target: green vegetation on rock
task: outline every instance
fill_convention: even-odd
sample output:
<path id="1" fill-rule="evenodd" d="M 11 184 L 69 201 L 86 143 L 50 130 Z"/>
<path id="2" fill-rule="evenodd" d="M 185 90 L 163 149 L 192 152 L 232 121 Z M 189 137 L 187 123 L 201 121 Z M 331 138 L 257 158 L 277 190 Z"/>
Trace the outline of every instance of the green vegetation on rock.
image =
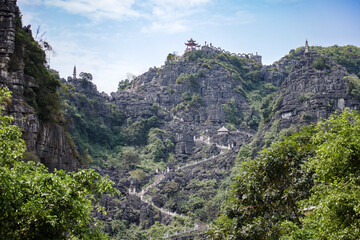
<path id="1" fill-rule="evenodd" d="M 22 27 L 20 16 L 19 15 L 16 19 L 15 51 L 11 58 L 9 65 L 9 71 L 14 71 L 19 70 L 22 59 L 24 59 L 24 73 L 36 79 L 39 88 L 33 89 L 25 86 L 25 97 L 28 104 L 35 109 L 38 115 L 42 121 L 49 121 L 57 123 L 63 123 L 63 120 L 61 116 L 61 106 L 57 89 L 60 85 L 60 80 L 57 72 L 49 70 L 46 66 L 46 56 L 44 51 L 38 42 L 35 41 L 31 34 L 25 31 Z"/>
<path id="2" fill-rule="evenodd" d="M 325 58 L 321 57 L 316 58 L 313 62 L 313 67 L 318 70 L 323 70 L 327 68 L 327 69 L 330 68 L 325 62 Z"/>
<path id="3" fill-rule="evenodd" d="M 194 74 L 187 74 L 181 73 L 177 79 L 176 80 L 176 84 L 185 84 L 191 88 L 193 90 L 197 89 L 198 87 L 197 76 Z"/>
<path id="4" fill-rule="evenodd" d="M 208 232 L 209 236 L 216 239 L 356 239 L 360 237 L 359 213 L 360 195 L 358 177 L 360 173 L 359 163 L 360 149 L 360 114 L 346 110 L 339 115 L 335 115 L 312 126 L 306 127 L 301 131 L 274 143 L 268 148 L 263 149 L 256 158 L 243 161 L 238 168 L 238 174 L 235 178 L 231 194 L 223 209 L 223 213 Z M 305 215 L 303 209 L 310 207 L 314 210 L 310 213 Z"/>
<path id="5" fill-rule="evenodd" d="M 317 51 L 317 52 L 327 56 L 333 60 L 340 65 L 344 66 L 350 74 L 354 74 L 360 77 L 360 48 L 355 46 L 350 45 L 342 46 L 335 45 L 330 47 L 312 46 L 310 47 L 310 51 Z M 303 47 L 301 47 L 287 55 L 288 58 L 293 59 L 300 58 L 297 55 L 299 51 L 303 50 Z M 320 62 L 319 67 L 326 67 Z"/>
<path id="6" fill-rule="evenodd" d="M 32 161 L 21 161 L 26 147 L 21 137 L 21 131 L 17 126 L 11 125 L 12 117 L 2 115 L 4 107 L 1 103 L 0 108 L 0 202 L 0 226 L 1 238 L 8 239 L 106 239 L 106 235 L 98 228 L 100 221 L 92 215 L 92 211 L 103 211 L 104 209 L 100 206 L 99 201 L 104 192 L 108 192 L 113 194 L 117 191 L 112 187 L 113 183 L 107 178 L 102 177 L 92 169 L 82 170 L 67 173 L 62 170 L 56 170 L 52 174 L 40 163 L 36 163 Z M 0 103 L 9 98 L 10 94 L 5 88 L 0 91 Z"/>
<path id="7" fill-rule="evenodd" d="M 358 99 L 360 99 L 360 79 L 355 75 L 350 75 L 352 76 L 347 76 L 343 78 L 343 80 L 348 81 L 349 84 L 347 89 L 347 93 L 352 95 L 356 97 Z"/>

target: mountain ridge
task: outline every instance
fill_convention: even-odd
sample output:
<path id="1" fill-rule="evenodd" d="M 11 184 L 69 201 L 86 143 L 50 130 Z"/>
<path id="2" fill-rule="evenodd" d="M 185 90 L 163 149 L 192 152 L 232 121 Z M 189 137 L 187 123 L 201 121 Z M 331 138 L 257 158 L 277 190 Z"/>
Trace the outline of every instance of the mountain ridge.
<path id="1" fill-rule="evenodd" d="M 310 53 L 306 54 L 303 46 L 269 66 L 263 66 L 251 59 L 220 52 L 213 55 L 201 50 L 186 53 L 176 61 L 168 62 L 161 68 L 153 68 L 138 77 L 125 88 L 111 94 L 111 97 L 103 96 L 106 102 L 122 116 L 122 123 L 114 130 L 123 136 L 114 156 L 103 155 L 104 161 L 99 165 L 110 166 L 115 163 L 123 171 L 122 180 L 114 176 L 113 180 L 121 185 L 125 195 L 130 188 L 139 191 L 149 182 L 151 177 L 156 175 L 156 169 L 175 169 L 188 163 L 198 161 L 219 153 L 219 146 L 233 146 L 231 157 L 203 166 L 197 166 L 182 173 L 170 172 L 168 178 L 148 192 L 158 208 L 164 207 L 170 211 L 186 215 L 191 214 L 194 218 L 205 222 L 217 216 L 217 212 L 210 209 L 220 209 L 220 202 L 225 200 L 226 190 L 230 185 L 232 175 L 236 173 L 236 165 L 251 152 L 255 154 L 263 145 L 267 146 L 272 142 L 297 130 L 302 126 L 311 123 L 347 107 L 357 109 L 359 104 L 357 95 L 348 88 L 358 89 L 349 79 L 352 75 L 345 66 L 340 65 L 328 55 L 320 53 L 314 47 L 310 47 Z M 163 219 L 151 205 L 142 203 L 142 211 L 151 212 L 146 218 L 138 216 L 141 220 L 136 224 L 153 223 L 145 225 L 151 229 L 156 219 Z M 139 163 L 125 170 L 123 159 L 130 149 Z M 225 124 L 230 130 L 230 134 L 220 135 L 216 131 Z M 79 82 L 73 86 L 80 87 L 82 79 L 69 80 Z M 253 149 L 249 153 L 244 153 L 244 147 Z M 89 99 L 94 93 L 86 95 L 86 91 L 81 90 Z M 123 214 L 121 219 L 132 221 Z M 168 218 L 161 223 L 171 224 Z M 132 204 L 126 200 L 128 209 Z M 355 47 L 354 51 L 360 51 Z"/>
<path id="2" fill-rule="evenodd" d="M 21 127 L 30 152 L 27 159 L 38 158 L 50 169 L 59 168 L 70 170 L 85 166 L 80 163 L 87 163 L 101 173 L 109 175 L 125 197 L 121 199 L 104 196 L 103 204 L 109 215 L 96 214 L 104 221 L 106 231 L 114 238 L 123 233 L 135 233 L 144 238 L 159 230 L 160 234 L 178 232 L 211 222 L 219 216 L 221 206 L 228 196 L 228 191 L 241 161 L 250 156 L 255 156 L 259 149 L 298 130 L 302 126 L 318 121 L 346 108 L 358 110 L 360 102 L 360 48 L 353 46 L 334 46 L 326 48 L 310 46 L 308 52 L 301 46 L 271 65 L 262 65 L 260 55 L 233 54 L 218 48 L 205 46 L 186 52 L 181 56 L 168 55 L 165 65 L 159 68 L 154 68 L 130 81 L 120 81 L 118 91 L 109 94 L 99 93 L 90 78 L 80 76 L 60 80 L 56 72 L 46 68 L 45 53 L 32 37 L 30 26 L 22 27 L 16 1 L 0 1 L 0 12 L 4 18 L 0 56 L 1 84 L 13 90 L 13 104 L 8 107 L 7 113 L 15 116 L 15 124 Z M 146 196 L 151 198 L 151 203 L 142 201 L 143 195 L 130 194 L 133 189 L 138 193 L 143 189 L 147 190 Z M 167 172 L 159 179 L 160 173 Z M 161 181 L 153 184 L 156 179 Z M 66 133 L 66 127 L 71 135 Z"/>

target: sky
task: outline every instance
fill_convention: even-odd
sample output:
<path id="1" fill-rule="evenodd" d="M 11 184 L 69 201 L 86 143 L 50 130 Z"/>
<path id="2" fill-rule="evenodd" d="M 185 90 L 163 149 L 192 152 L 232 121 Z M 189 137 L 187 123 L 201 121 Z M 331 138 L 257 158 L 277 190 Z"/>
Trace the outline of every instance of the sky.
<path id="1" fill-rule="evenodd" d="M 77 73 L 84 72 L 91 73 L 99 91 L 116 92 L 119 81 L 126 79 L 129 73 L 139 75 L 145 72 L 151 67 L 163 65 L 168 54 L 175 52 L 180 55 L 184 53 L 186 40 L 194 38 L 201 46 L 206 42 L 234 53 L 257 53 L 262 56 L 263 64 L 271 64 L 285 55 L 291 50 L 304 45 L 306 38 L 310 46 L 353 45 L 360 47 L 360 0 L 141 0 L 17 0 L 22 14 L 23 25 L 31 24 L 34 38 L 39 27 L 43 39 L 49 42 L 55 51 L 55 55 L 49 54 L 50 67 L 58 71 L 63 79 L 71 75 L 76 64 Z"/>

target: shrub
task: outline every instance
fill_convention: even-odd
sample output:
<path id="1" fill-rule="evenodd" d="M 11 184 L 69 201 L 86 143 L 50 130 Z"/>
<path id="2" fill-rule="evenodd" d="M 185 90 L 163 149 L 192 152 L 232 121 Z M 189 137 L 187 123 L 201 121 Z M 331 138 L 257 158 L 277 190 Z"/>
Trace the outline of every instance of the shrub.
<path id="1" fill-rule="evenodd" d="M 358 98 L 356 99 L 360 99 L 360 79 L 355 75 L 350 75 L 352 76 L 347 76 L 342 79 L 348 82 L 347 93 L 352 95 L 356 97 Z"/>
<path id="2" fill-rule="evenodd" d="M 325 59 L 324 57 L 317 57 L 313 62 L 313 67 L 318 70 L 325 70 L 323 69 L 328 68 L 330 67 L 326 64 Z"/>
<path id="3" fill-rule="evenodd" d="M 174 181 L 169 181 L 171 182 L 166 183 L 165 187 L 163 188 L 164 192 L 169 194 L 177 192 L 179 188 L 179 184 Z"/>
<path id="4" fill-rule="evenodd" d="M 190 88 L 195 89 L 198 87 L 197 76 L 194 74 L 187 74 L 181 73 L 177 79 L 176 80 L 176 84 L 185 84 L 189 86 Z"/>
<path id="5" fill-rule="evenodd" d="M 137 170 L 130 171 L 129 174 L 131 177 L 136 179 L 140 181 L 142 181 L 146 176 L 146 175 L 142 169 L 135 169 Z"/>
<path id="6" fill-rule="evenodd" d="M 210 63 L 209 62 L 205 62 L 201 65 L 201 69 L 202 68 L 212 69 L 212 67 Z"/>
<path id="7" fill-rule="evenodd" d="M 170 94 L 172 94 L 176 92 L 173 86 L 174 85 L 169 85 L 168 89 L 167 89 Z"/>
<path id="8" fill-rule="evenodd" d="M 3 106 L 0 106 L 0 193 L 0 230 L 2 239 L 106 239 L 106 235 L 98 229 L 100 222 L 92 215 L 95 209 L 99 211 L 103 210 L 99 203 L 104 192 L 116 193 L 112 182 L 107 178 L 102 177 L 92 169 L 80 170 L 76 172 L 66 172 L 62 170 L 55 170 L 53 174 L 48 172 L 44 165 L 30 161 L 21 161 L 26 147 L 24 141 L 20 138 L 22 133 L 18 127 L 10 124 L 12 117 L 3 115 Z M 6 96 L 7 92 L 0 91 L 0 103 Z"/>
<path id="9" fill-rule="evenodd" d="M 228 122 L 236 126 L 240 125 L 243 119 L 243 116 L 241 112 L 238 108 L 237 106 L 234 98 L 232 98 L 228 103 L 224 104 L 223 104 L 227 119 Z"/>
<path id="10" fill-rule="evenodd" d="M 206 77 L 206 70 L 204 69 L 200 69 L 197 74 L 198 77 Z"/>

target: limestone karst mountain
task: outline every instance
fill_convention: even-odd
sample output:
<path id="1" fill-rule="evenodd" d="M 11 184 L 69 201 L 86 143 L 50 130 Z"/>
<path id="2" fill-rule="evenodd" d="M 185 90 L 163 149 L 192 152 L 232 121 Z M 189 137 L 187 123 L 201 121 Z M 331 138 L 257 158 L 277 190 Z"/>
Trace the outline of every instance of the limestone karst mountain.
<path id="1" fill-rule="evenodd" d="M 354 46 L 312 47 L 300 47 L 270 66 L 261 64 L 261 56 L 249 54 L 234 54 L 210 45 L 191 47 L 181 56 L 169 54 L 163 66 L 153 68 L 130 81 L 120 82 L 118 90 L 109 95 L 98 92 L 96 86 L 86 78 L 75 76 L 60 80 L 54 71 L 47 69 L 44 53 L 31 36 L 31 27 L 21 27 L 16 1 L 0 1 L 0 13 L 2 17 L 0 50 L 0 85 L 9 87 L 13 92 L 13 101 L 6 113 L 14 115 L 16 124 L 20 126 L 29 151 L 29 158 L 36 156 L 50 169 L 59 168 L 70 170 L 80 167 L 79 158 L 102 173 L 109 174 L 124 197 L 116 199 L 105 196 L 102 202 L 109 214 L 99 216 L 105 223 L 105 230 L 114 238 L 123 234 L 144 236 L 160 229 L 164 237 L 189 236 L 200 236 L 209 223 L 218 217 L 220 206 L 224 201 L 242 154 L 249 156 L 261 148 L 304 125 L 329 117 L 333 113 L 347 108 L 359 110 L 360 93 L 360 49 Z M 245 153 L 243 149 L 251 143 L 252 149 Z M 63 128 L 68 128 L 69 136 Z"/>
<path id="2" fill-rule="evenodd" d="M 72 170 L 76 169 L 81 166 L 77 156 L 75 148 L 71 145 L 62 125 L 63 120 L 59 109 L 60 105 L 58 99 L 56 89 L 59 84 L 57 80 L 46 70 L 45 63 L 46 61 L 44 51 L 36 44 L 31 35 L 31 31 L 29 27 L 22 27 L 20 16 L 20 12 L 15 0 L 7 0 L 5 1 L 0 1 L 0 11 L 1 21 L 0 32 L 1 38 L 0 47 L 1 51 L 0 56 L 0 85 L 8 87 L 12 92 L 12 104 L 8 106 L 7 112 L 15 117 L 15 124 L 19 126 L 23 133 L 23 137 L 26 142 L 28 151 L 26 155 L 29 159 L 33 159 L 37 158 L 51 170 L 55 168 L 61 169 Z"/>
<path id="3" fill-rule="evenodd" d="M 200 222 L 208 222 L 217 217 L 221 203 L 225 200 L 231 177 L 236 161 L 236 155 L 242 146 L 252 143 L 253 154 L 262 146 L 291 133 L 304 125 L 317 121 L 345 108 L 358 109 L 359 103 L 356 90 L 360 86 L 356 81 L 355 71 L 346 64 L 340 65 L 335 57 L 350 49 L 353 53 L 355 63 L 359 58 L 359 49 L 352 46 L 324 48 L 312 47 L 307 54 L 303 46 L 268 67 L 248 56 L 234 54 L 212 47 L 204 46 L 197 50 L 193 50 L 166 62 L 164 66 L 150 69 L 130 82 L 123 83 L 121 88 L 109 96 L 97 92 L 94 85 L 81 79 L 69 78 L 67 82 L 70 93 L 66 101 L 68 114 L 74 119 L 72 130 L 81 152 L 85 150 L 93 156 L 93 160 L 104 167 L 103 171 L 111 175 L 123 193 L 128 196 L 121 206 L 126 209 L 117 218 L 143 226 L 150 227 L 158 221 L 164 224 L 170 224 L 171 217 L 188 216 Z M 128 165 L 124 158 L 131 156 L 138 163 Z M 332 56 L 321 52 L 336 51 L 340 52 Z M 116 209 L 109 199 L 107 205 L 109 209 Z M 224 126 L 230 131 L 218 132 Z M 104 152 L 101 156 L 92 149 Z"/>

